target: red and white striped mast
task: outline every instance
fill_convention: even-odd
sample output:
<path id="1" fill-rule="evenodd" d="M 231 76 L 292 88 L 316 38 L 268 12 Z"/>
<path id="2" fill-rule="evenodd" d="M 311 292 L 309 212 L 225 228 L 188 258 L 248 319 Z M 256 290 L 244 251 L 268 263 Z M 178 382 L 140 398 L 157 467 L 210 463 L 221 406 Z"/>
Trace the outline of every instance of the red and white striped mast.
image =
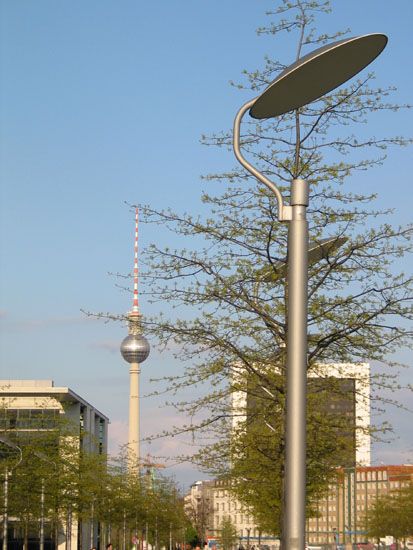
<path id="1" fill-rule="evenodd" d="M 138 291 L 138 227 L 139 215 L 138 208 L 135 208 L 135 232 L 134 255 L 134 265 L 133 276 L 134 280 L 133 291 L 133 305 L 132 310 L 129 315 L 130 318 L 139 318 L 140 316 L 139 310 Z"/>
<path id="2" fill-rule="evenodd" d="M 130 469 L 139 469 L 141 457 L 140 454 L 140 401 L 139 386 L 140 364 L 149 356 L 150 348 L 148 341 L 141 333 L 142 329 L 141 324 L 141 314 L 139 310 L 138 285 L 138 207 L 135 210 L 135 232 L 134 255 L 133 282 L 133 302 L 132 309 L 127 316 L 128 320 L 129 334 L 123 341 L 121 345 L 121 353 L 123 357 L 130 365 L 129 425 L 128 440 L 128 459 Z"/>

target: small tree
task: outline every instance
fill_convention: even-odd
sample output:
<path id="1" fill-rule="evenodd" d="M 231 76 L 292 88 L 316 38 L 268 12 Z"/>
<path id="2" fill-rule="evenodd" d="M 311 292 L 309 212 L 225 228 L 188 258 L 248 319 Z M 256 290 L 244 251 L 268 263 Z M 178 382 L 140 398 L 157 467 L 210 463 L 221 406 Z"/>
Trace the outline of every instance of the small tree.
<path id="1" fill-rule="evenodd" d="M 79 520 L 88 519 L 90 515 L 91 504 L 100 482 L 106 476 L 106 456 L 83 452 L 79 438 L 79 428 L 59 414 L 49 418 L 40 414 L 38 419 L 19 414 L 19 429 L 8 429 L 3 431 L 2 435 L 20 448 L 22 453 L 22 460 L 13 470 L 9 485 L 9 516 L 18 519 L 18 524 L 27 548 L 30 532 L 37 534 L 41 515 L 41 495 L 44 494 L 44 519 L 48 533 L 57 544 L 58 532 L 64 530 L 69 515 Z M 7 466 L 7 454 L 1 457 L 0 466 Z M 81 437 L 93 437 L 84 432 Z M 3 453 L 7 445 L 3 444 Z"/>
<path id="2" fill-rule="evenodd" d="M 236 528 L 232 522 L 230 516 L 224 516 L 221 523 L 220 528 L 220 540 L 223 550 L 232 550 L 237 542 L 238 538 Z"/>
<path id="3" fill-rule="evenodd" d="M 370 537 L 379 538 L 387 536 L 392 536 L 396 539 L 396 543 L 402 540 L 405 547 L 405 540 L 413 535 L 413 485 L 388 495 L 382 497 L 377 500 L 372 508 L 368 511 L 366 519 L 368 533 Z"/>
<path id="4" fill-rule="evenodd" d="M 192 502 L 186 505 L 186 514 L 197 533 L 198 542 L 202 545 L 203 541 L 205 540 L 206 534 L 208 530 L 209 520 L 212 510 L 210 499 L 207 495 L 203 495 L 197 502 Z"/>

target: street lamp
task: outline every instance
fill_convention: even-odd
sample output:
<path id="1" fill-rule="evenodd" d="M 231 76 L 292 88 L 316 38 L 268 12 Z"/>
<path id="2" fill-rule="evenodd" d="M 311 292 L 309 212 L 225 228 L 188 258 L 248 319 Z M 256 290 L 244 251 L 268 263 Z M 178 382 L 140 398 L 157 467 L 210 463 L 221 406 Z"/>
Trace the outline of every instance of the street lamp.
<path id="1" fill-rule="evenodd" d="M 307 343 L 308 227 L 306 212 L 309 201 L 308 183 L 302 179 L 292 179 L 290 205 L 285 205 L 283 195 L 278 187 L 244 158 L 240 150 L 240 127 L 243 116 L 248 110 L 251 117 L 258 119 L 272 118 L 300 108 L 328 93 L 354 76 L 372 62 L 386 46 L 387 38 L 384 34 L 370 34 L 344 39 L 322 47 L 301 58 L 281 72 L 260 96 L 244 104 L 237 113 L 234 123 L 234 153 L 241 165 L 268 188 L 275 195 L 278 205 L 278 219 L 289 223 L 288 232 L 288 266 L 287 270 L 288 300 L 287 362 L 286 427 L 285 479 L 282 541 L 284 550 L 305 550 L 305 515 L 306 405 Z"/>
<path id="2" fill-rule="evenodd" d="M 19 465 L 22 460 L 22 449 L 17 445 L 3 436 L 0 436 L 0 442 L 10 448 L 19 451 L 19 458 L 16 464 L 10 469 L 7 465 L 5 469 L 4 492 L 4 500 L 3 523 L 3 538 L 2 549 L 7 550 L 8 538 L 8 481 L 13 469 Z"/>
<path id="3" fill-rule="evenodd" d="M 45 481 L 44 476 L 42 476 L 41 483 L 41 510 L 40 527 L 40 531 L 39 550 L 44 550 L 44 536 L 45 514 Z M 49 459 L 45 454 L 40 451 L 33 450 L 33 453 L 36 457 L 50 465 L 54 467 L 56 475 L 57 473 L 57 465 L 54 461 Z M 58 541 L 57 537 L 55 535 L 56 545 Z M 57 522 L 57 516 L 56 519 Z"/>

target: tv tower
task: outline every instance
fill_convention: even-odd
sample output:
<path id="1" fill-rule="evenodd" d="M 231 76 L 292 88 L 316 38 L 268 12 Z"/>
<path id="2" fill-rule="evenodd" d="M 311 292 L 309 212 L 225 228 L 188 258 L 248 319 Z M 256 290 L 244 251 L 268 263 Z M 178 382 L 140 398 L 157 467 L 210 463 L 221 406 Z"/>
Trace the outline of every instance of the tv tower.
<path id="1" fill-rule="evenodd" d="M 128 445 L 128 452 L 129 466 L 140 468 L 140 407 L 139 384 L 140 364 L 149 356 L 150 348 L 149 343 L 142 333 L 141 320 L 142 316 L 139 310 L 138 293 L 138 207 L 135 210 L 135 233 L 134 256 L 134 268 L 133 273 L 134 277 L 133 300 L 132 310 L 128 314 L 128 322 L 129 334 L 121 343 L 120 350 L 124 360 L 130 364 L 129 424 Z"/>

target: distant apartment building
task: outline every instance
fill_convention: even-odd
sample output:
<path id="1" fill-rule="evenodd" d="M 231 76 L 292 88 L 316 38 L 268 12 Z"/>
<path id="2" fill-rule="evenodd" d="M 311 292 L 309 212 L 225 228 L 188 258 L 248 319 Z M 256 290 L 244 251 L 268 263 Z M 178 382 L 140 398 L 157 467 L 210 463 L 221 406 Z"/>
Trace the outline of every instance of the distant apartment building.
<path id="1" fill-rule="evenodd" d="M 215 481 L 206 480 L 202 481 L 197 481 L 191 485 L 189 492 L 184 496 L 184 506 L 185 512 L 197 532 L 198 538 L 202 541 L 206 541 L 212 527 L 211 524 L 211 514 L 213 507 L 213 501 L 212 488 Z"/>
<path id="2" fill-rule="evenodd" d="M 330 485 L 328 492 L 324 497 L 315 503 L 315 517 L 308 518 L 306 522 L 306 541 L 309 546 L 320 546 L 324 548 L 332 548 L 339 544 L 351 549 L 355 544 L 368 542 L 366 531 L 366 512 L 373 507 L 378 498 L 413 484 L 413 465 L 386 465 L 338 469 L 337 481 Z M 221 525 L 224 518 L 229 517 L 237 532 L 238 538 L 236 546 L 247 548 L 267 546 L 272 550 L 279 549 L 279 539 L 275 537 L 259 531 L 250 512 L 231 495 L 225 482 L 213 480 L 195 482 L 185 498 L 185 510 L 195 526 L 197 518 L 203 534 L 200 538 L 212 544 L 219 543 Z"/>
<path id="3" fill-rule="evenodd" d="M 238 538 L 236 546 L 247 548 L 260 545 L 266 545 L 272 550 L 279 549 L 279 540 L 275 537 L 262 532 L 256 526 L 251 512 L 236 499 L 229 491 L 226 482 L 216 480 L 196 481 L 191 487 L 189 492 L 185 497 L 185 510 L 198 532 L 198 536 L 206 542 L 213 543 L 220 538 L 221 525 L 224 518 L 229 518 L 236 530 Z"/>
<path id="4" fill-rule="evenodd" d="M 109 418 L 102 413 L 68 387 L 55 386 L 53 380 L 0 380 L 0 434 L 13 432 L 17 437 L 24 438 L 27 433 L 39 430 L 52 430 L 59 418 L 67 419 L 74 428 L 74 433 L 79 442 L 79 450 L 95 453 L 107 453 Z M 85 523 L 81 526 L 74 520 L 69 523 L 62 522 L 58 547 L 63 549 L 69 546 L 72 550 L 89 547 L 91 536 L 96 540 L 98 531 L 96 524 L 92 530 L 91 524 Z M 8 522 L 13 525 L 11 517 Z"/>
<path id="5" fill-rule="evenodd" d="M 367 542 L 366 527 L 366 512 L 373 506 L 377 499 L 397 490 L 413 484 L 413 465 L 390 465 L 384 466 L 357 467 L 339 470 L 336 484 L 330 485 L 329 490 L 325 497 L 316 503 L 317 516 L 307 520 L 307 540 L 310 545 L 343 544 L 350 544 Z"/>

